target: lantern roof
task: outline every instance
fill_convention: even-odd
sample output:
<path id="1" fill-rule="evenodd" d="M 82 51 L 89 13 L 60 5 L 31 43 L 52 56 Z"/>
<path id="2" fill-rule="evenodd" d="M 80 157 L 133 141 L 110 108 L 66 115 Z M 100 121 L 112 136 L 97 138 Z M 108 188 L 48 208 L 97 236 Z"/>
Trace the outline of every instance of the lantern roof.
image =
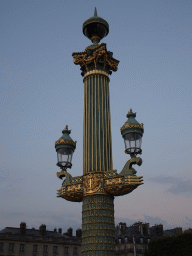
<path id="1" fill-rule="evenodd" d="M 66 126 L 62 131 L 63 135 L 55 142 L 55 146 L 56 150 L 61 147 L 68 147 L 73 149 L 73 151 L 76 147 L 76 140 L 75 143 L 69 135 L 71 132 L 71 130 L 68 130 L 68 125 L 66 125 Z"/>
<path id="2" fill-rule="evenodd" d="M 127 122 L 130 124 L 141 124 L 134 118 L 136 117 L 136 113 L 137 112 L 133 113 L 131 107 L 130 110 L 126 116 L 128 118 Z"/>
<path id="3" fill-rule="evenodd" d="M 136 117 L 136 113 L 133 113 L 131 107 L 130 110 L 127 115 L 126 115 L 128 119 L 125 123 L 121 128 L 121 132 L 122 136 L 127 133 L 132 132 L 136 132 L 141 133 L 142 136 L 144 132 L 144 127 L 142 122 L 141 124 L 134 118 Z"/>

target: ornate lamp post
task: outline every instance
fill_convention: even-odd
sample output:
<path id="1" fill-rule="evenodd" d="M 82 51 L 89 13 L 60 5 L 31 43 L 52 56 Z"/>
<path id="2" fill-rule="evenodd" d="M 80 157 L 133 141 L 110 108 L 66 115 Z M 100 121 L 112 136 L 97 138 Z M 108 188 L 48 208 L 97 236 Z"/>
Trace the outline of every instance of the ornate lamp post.
<path id="1" fill-rule="evenodd" d="M 75 64 L 80 66 L 84 84 L 84 115 L 83 138 L 83 176 L 73 177 L 67 172 L 66 168 L 71 166 L 71 160 L 76 144 L 69 136 L 69 131 L 64 129 L 62 137 L 54 144 L 58 155 L 58 165 L 62 170 L 56 174 L 59 178 L 66 177 L 61 188 L 56 195 L 70 201 L 79 202 L 83 202 L 82 211 L 82 256 L 105 255 L 115 255 L 115 236 L 114 213 L 114 196 L 119 196 L 127 194 L 131 192 L 142 184 L 142 176 L 135 176 L 136 172 L 132 167 L 133 164 L 141 165 L 142 161 L 140 157 L 136 157 L 137 153 L 141 153 L 141 138 L 143 134 L 143 124 L 139 124 L 135 119 L 136 114 L 131 111 L 128 114 L 128 120 L 121 129 L 121 133 L 125 141 L 125 152 L 131 155 L 131 159 L 126 164 L 121 172 L 117 175 L 117 170 L 113 170 L 112 157 L 111 128 L 109 93 L 109 76 L 113 71 L 117 71 L 119 61 L 113 58 L 113 52 L 107 51 L 105 43 L 99 44 L 100 40 L 109 34 L 109 25 L 105 20 L 97 16 L 97 12 L 95 8 L 94 16 L 84 22 L 83 27 L 83 34 L 91 40 L 92 44 L 87 47 L 84 52 L 76 52 L 72 54 Z"/>

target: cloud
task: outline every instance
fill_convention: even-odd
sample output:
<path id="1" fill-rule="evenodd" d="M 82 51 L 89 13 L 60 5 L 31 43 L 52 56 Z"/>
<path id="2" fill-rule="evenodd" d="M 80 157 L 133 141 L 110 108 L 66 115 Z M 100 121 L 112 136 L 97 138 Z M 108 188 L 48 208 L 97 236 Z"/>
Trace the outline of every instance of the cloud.
<path id="1" fill-rule="evenodd" d="M 179 195 L 190 196 L 192 195 L 192 182 L 189 180 L 185 181 L 180 178 L 171 176 L 160 176 L 156 177 L 153 177 L 148 180 L 155 182 L 156 183 L 157 183 L 165 185 L 166 184 L 171 185 L 167 192 L 169 192 L 175 195 Z"/>
<path id="2" fill-rule="evenodd" d="M 115 217 L 115 225 L 119 225 L 117 224 L 121 222 L 126 222 L 127 226 L 129 226 L 134 225 L 132 224 L 136 222 L 136 221 L 132 219 L 128 218 Z"/>
<path id="3" fill-rule="evenodd" d="M 185 229 L 191 228 L 192 226 L 192 219 L 191 219 L 187 217 L 185 217 L 183 223 L 182 227 Z"/>

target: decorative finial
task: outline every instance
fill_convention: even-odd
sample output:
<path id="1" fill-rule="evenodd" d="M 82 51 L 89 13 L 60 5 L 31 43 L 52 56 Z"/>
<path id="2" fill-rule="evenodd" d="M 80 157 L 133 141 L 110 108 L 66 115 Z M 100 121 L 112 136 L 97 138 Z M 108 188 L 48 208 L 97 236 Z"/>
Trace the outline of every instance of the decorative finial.
<path id="1" fill-rule="evenodd" d="M 101 39 L 100 40 L 107 36 L 107 35 L 109 32 L 109 25 L 106 20 L 105 20 L 97 15 L 97 10 L 95 6 L 94 14 L 95 15 L 85 21 L 83 24 L 83 34 L 91 40 L 91 39 L 93 36 L 97 36 Z"/>
<path id="2" fill-rule="evenodd" d="M 71 130 L 68 130 L 68 125 L 66 125 L 66 126 L 62 131 L 63 134 L 66 133 L 70 134 L 71 132 Z"/>
<path id="3" fill-rule="evenodd" d="M 95 6 L 94 17 L 95 17 L 99 16 L 97 14 L 97 10 Z"/>
<path id="4" fill-rule="evenodd" d="M 136 113 L 134 113 L 132 112 L 132 108 L 130 108 L 130 110 L 126 116 L 128 117 L 126 118 L 132 117 L 130 116 L 135 117 L 136 117 Z"/>
<path id="5" fill-rule="evenodd" d="M 132 113 L 132 108 L 130 108 L 130 112 L 129 110 L 128 114 L 132 114 L 133 112 Z"/>

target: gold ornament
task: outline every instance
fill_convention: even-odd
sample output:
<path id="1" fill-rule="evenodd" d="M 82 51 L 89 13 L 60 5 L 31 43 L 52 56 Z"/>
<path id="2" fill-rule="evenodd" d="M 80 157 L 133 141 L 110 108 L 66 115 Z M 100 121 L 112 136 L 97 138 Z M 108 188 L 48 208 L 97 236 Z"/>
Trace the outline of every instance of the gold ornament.
<path id="1" fill-rule="evenodd" d="M 140 125 L 136 124 L 129 124 L 128 122 L 124 122 L 126 123 L 121 127 L 120 131 L 121 129 L 121 131 L 127 128 L 139 128 L 144 130 L 144 126 L 142 122 Z"/>
<path id="2" fill-rule="evenodd" d="M 90 194 L 94 193 L 94 192 L 98 191 L 101 186 L 101 184 L 99 180 L 96 175 L 90 174 L 84 177 L 84 189 L 85 193 Z"/>

